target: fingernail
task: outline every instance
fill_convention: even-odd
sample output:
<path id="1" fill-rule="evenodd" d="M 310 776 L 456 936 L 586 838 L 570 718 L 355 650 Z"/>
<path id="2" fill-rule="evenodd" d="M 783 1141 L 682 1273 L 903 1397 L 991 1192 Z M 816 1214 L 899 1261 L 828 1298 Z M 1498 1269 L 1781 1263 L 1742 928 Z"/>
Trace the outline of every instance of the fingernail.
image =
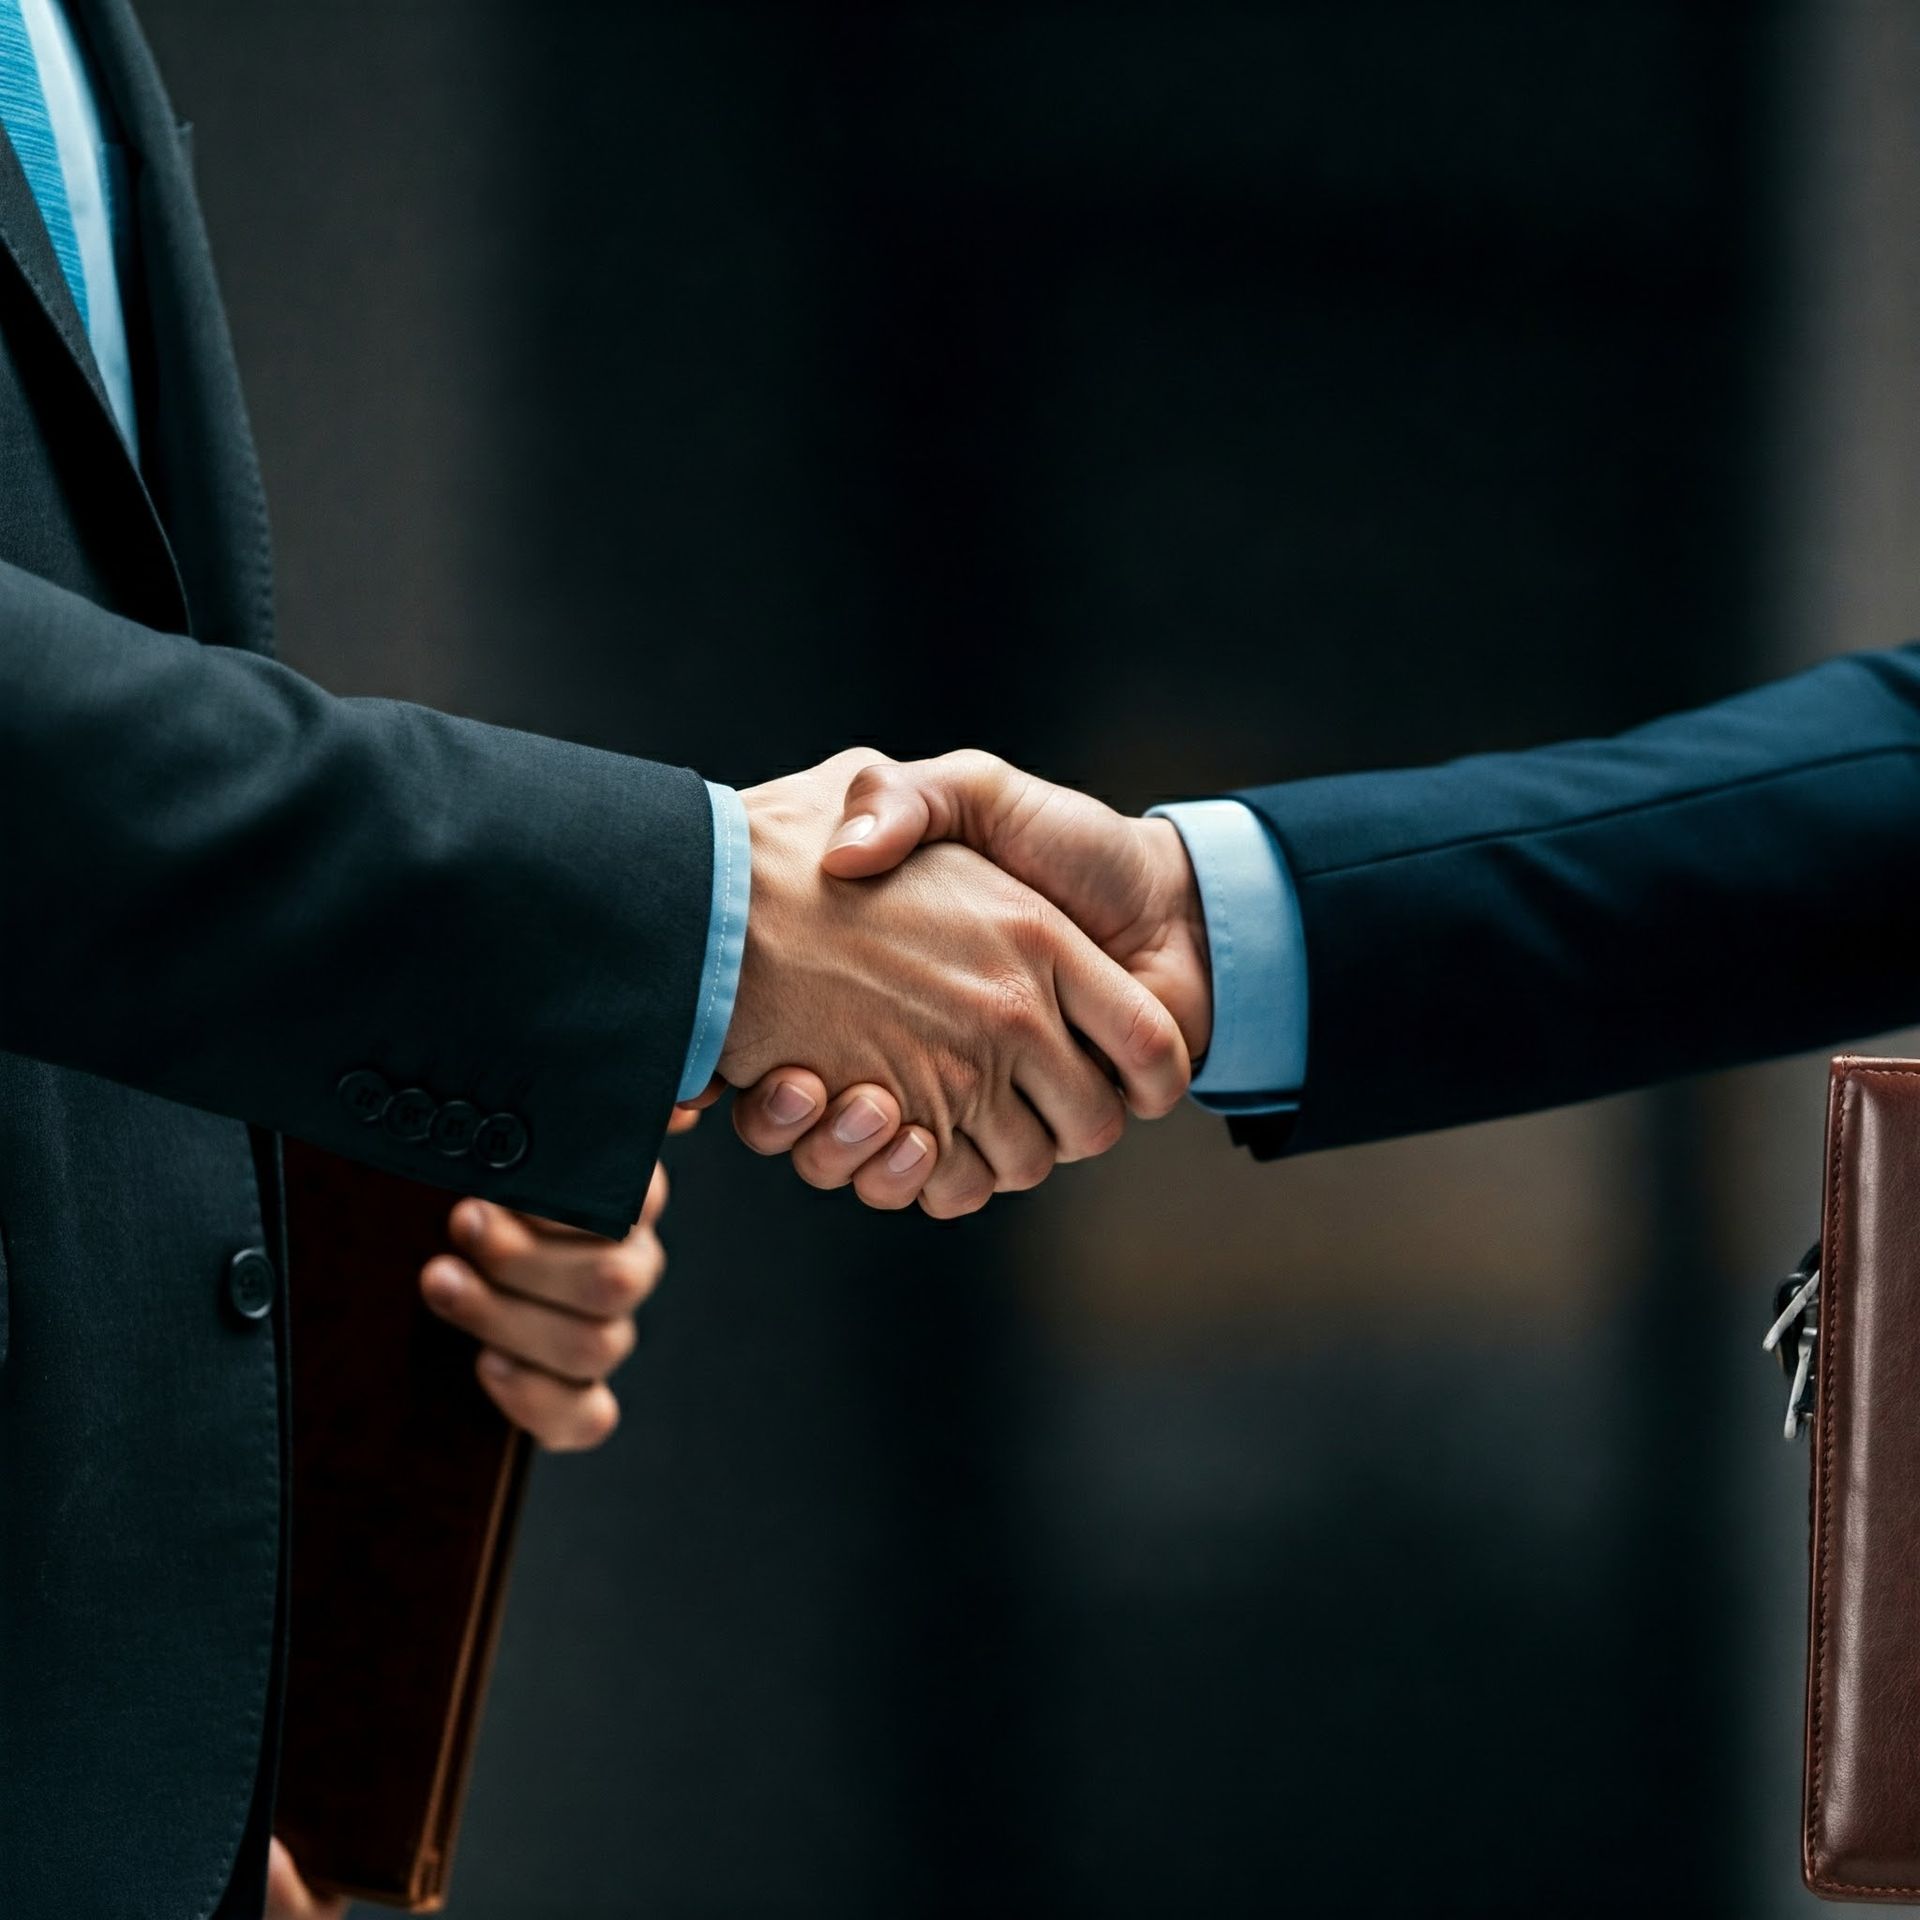
<path id="1" fill-rule="evenodd" d="M 796 1124 L 809 1116 L 816 1109 L 817 1101 L 801 1087 L 791 1082 L 780 1082 L 767 1098 L 766 1107 L 769 1117 L 777 1124 L 784 1126 Z"/>
<path id="2" fill-rule="evenodd" d="M 480 1371 L 488 1378 L 503 1383 L 511 1379 L 516 1371 L 515 1363 L 504 1355 L 493 1350 L 483 1352 L 478 1363 Z"/>
<path id="3" fill-rule="evenodd" d="M 856 1145 L 870 1139 L 887 1125 L 887 1116 L 869 1099 L 862 1096 L 849 1105 L 835 1120 L 832 1130 L 834 1140 L 844 1145 Z"/>
<path id="4" fill-rule="evenodd" d="M 896 1174 L 904 1173 L 920 1162 L 926 1156 L 927 1148 L 925 1142 L 916 1134 L 910 1132 L 903 1135 L 887 1158 L 886 1165 L 889 1171 Z"/>
<path id="5" fill-rule="evenodd" d="M 455 1211 L 452 1223 L 454 1235 L 459 1242 L 469 1245 L 477 1244 L 484 1232 L 485 1220 L 484 1208 L 477 1202 L 469 1200 L 459 1205 Z"/>
<path id="6" fill-rule="evenodd" d="M 875 832 L 878 824 L 877 818 L 870 814 L 859 814 L 845 821 L 830 841 L 827 851 L 831 851 L 863 842 Z"/>

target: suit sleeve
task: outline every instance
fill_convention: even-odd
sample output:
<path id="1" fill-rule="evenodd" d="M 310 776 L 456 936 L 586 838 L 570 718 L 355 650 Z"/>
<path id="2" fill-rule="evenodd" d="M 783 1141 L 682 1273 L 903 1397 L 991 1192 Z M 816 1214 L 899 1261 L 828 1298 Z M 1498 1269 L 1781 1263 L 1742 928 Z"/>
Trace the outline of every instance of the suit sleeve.
<path id="1" fill-rule="evenodd" d="M 689 1046 L 709 918 L 713 818 L 705 785 L 694 773 L 479 724 L 396 702 L 334 698 L 279 663 L 142 628 L 12 567 L 0 564 L 0 1047 L 275 1129 L 394 1171 L 618 1235 L 636 1218 Z M 341 1084 L 357 1073 L 455 1110 L 439 1140 L 416 1138 L 421 1100 L 366 1119 Z M 489 1153 L 460 1149 L 460 1121 L 498 1117 Z"/>
<path id="2" fill-rule="evenodd" d="M 1836 660 L 1800 676 L 1614 737 L 1400 772 L 1339 776 L 1241 793 L 1274 832 L 1297 888 L 1310 985 L 1307 1082 L 1297 1115 L 1235 1119 L 1234 1135 L 1262 1157 L 1419 1131 L 1571 1102 L 1700 1071 L 1857 1039 L 1920 1019 L 1920 646 Z"/>

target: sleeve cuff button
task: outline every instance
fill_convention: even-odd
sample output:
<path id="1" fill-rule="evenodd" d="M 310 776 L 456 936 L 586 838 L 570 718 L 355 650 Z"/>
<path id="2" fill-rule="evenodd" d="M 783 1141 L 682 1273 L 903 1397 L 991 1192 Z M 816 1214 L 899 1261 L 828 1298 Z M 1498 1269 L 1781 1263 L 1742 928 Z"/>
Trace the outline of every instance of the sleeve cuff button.
<path id="1" fill-rule="evenodd" d="M 337 1082 L 336 1093 L 342 1106 L 353 1119 L 362 1124 L 377 1124 L 385 1115 L 393 1097 L 391 1086 L 382 1075 L 368 1068 L 347 1073 Z"/>
<path id="2" fill-rule="evenodd" d="M 526 1155 L 528 1148 L 528 1133 L 524 1122 L 514 1114 L 502 1112 L 490 1116 L 482 1122 L 474 1142 L 474 1153 L 482 1164 L 494 1171 L 504 1171 L 518 1164 Z"/>

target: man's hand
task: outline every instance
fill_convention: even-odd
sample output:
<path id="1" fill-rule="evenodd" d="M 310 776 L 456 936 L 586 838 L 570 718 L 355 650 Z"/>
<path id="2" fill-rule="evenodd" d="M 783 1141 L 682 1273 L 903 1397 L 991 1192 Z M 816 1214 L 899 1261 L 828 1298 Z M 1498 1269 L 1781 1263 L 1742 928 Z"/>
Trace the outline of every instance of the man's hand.
<path id="1" fill-rule="evenodd" d="M 266 1903 L 263 1920 L 343 1920 L 350 1904 L 345 1897 L 321 1897 L 307 1887 L 285 1845 L 276 1837 L 271 1842 Z"/>
<path id="2" fill-rule="evenodd" d="M 1193 1060 L 1207 1052 L 1212 1016 L 1209 950 L 1197 884 L 1179 835 L 1169 820 L 1127 817 L 1085 794 L 1033 777 L 982 751 L 964 751 L 917 763 L 872 763 L 857 771 L 846 789 L 843 815 L 822 863 L 826 872 L 849 879 L 886 873 L 926 841 L 960 841 L 1053 903 L 1174 1014 Z"/>
<path id="3" fill-rule="evenodd" d="M 615 1242 L 474 1198 L 462 1199 L 451 1211 L 448 1230 L 459 1253 L 436 1256 L 421 1272 L 421 1290 L 431 1310 L 482 1343 L 475 1367 L 482 1386 L 504 1413 L 551 1451 L 575 1451 L 598 1446 L 613 1432 L 620 1413 L 607 1379 L 636 1345 L 634 1313 L 659 1283 L 666 1261 L 655 1227 L 667 1200 L 667 1174 L 656 1165 L 639 1223 L 624 1241 Z"/>
<path id="4" fill-rule="evenodd" d="M 743 793 L 753 839 L 753 901 L 739 991 L 719 1072 L 734 1086 L 751 1085 L 787 1060 L 806 1059 L 823 1091 L 870 1081 L 885 1089 L 934 1141 L 938 1163 L 920 1196 L 924 1209 L 942 1218 L 976 1209 L 995 1191 L 1035 1186 L 1056 1164 L 1107 1150 L 1125 1126 L 1122 1099 L 1088 1048 L 1109 1064 L 1135 1113 L 1164 1114 L 1185 1090 L 1190 1070 L 1181 1031 L 1152 992 L 1107 958 L 1065 915 L 979 856 L 961 848 L 934 848 L 901 867 L 908 845 L 862 872 L 899 867 L 855 888 L 821 870 L 828 839 L 843 817 L 852 780 L 879 757 L 850 752 L 803 774 Z"/>

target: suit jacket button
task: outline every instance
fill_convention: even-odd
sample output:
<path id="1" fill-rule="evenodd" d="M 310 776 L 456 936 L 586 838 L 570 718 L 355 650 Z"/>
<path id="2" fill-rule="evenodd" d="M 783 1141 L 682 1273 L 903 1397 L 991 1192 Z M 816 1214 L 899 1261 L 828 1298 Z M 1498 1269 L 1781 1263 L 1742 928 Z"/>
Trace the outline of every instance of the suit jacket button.
<path id="1" fill-rule="evenodd" d="M 431 1143 L 438 1152 L 451 1158 L 463 1157 L 470 1151 L 483 1119 L 478 1109 L 470 1103 L 454 1099 L 441 1105 L 433 1121 L 430 1134 Z"/>
<path id="2" fill-rule="evenodd" d="M 375 1124 L 384 1116 L 393 1097 L 391 1088 L 383 1076 L 373 1070 L 358 1070 L 347 1074 L 337 1083 L 336 1092 L 342 1105 L 352 1118 L 364 1124 Z"/>
<path id="3" fill-rule="evenodd" d="M 385 1116 L 387 1130 L 400 1140 L 415 1145 L 426 1140 L 432 1128 L 438 1105 L 425 1089 L 415 1087 L 403 1089 L 394 1094 Z"/>
<path id="4" fill-rule="evenodd" d="M 503 1171 L 521 1162 L 528 1150 L 528 1133 L 524 1122 L 512 1113 L 501 1112 L 490 1116 L 482 1122 L 474 1143 L 474 1151 L 482 1164 L 495 1171 Z"/>
<path id="5" fill-rule="evenodd" d="M 248 1248 L 233 1256 L 227 1269 L 227 1293 L 231 1306 L 245 1320 L 257 1322 L 267 1317 L 272 1311 L 276 1294 L 276 1273 L 266 1253 L 258 1248 Z"/>

